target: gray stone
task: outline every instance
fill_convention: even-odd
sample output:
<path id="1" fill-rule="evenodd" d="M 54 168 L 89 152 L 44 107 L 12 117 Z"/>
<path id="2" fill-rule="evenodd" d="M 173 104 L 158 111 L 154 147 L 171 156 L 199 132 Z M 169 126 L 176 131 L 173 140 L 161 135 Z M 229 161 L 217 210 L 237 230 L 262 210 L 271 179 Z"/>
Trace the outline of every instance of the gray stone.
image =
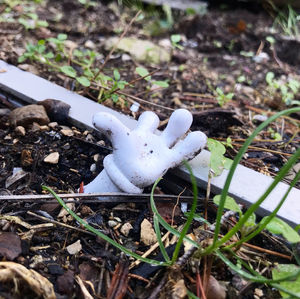
<path id="1" fill-rule="evenodd" d="M 50 121 L 48 117 L 44 107 L 39 105 L 33 104 L 17 108 L 12 111 L 9 116 L 10 120 L 10 123 L 15 126 L 20 126 L 27 127 L 33 123 L 34 122 L 39 123 L 37 124 L 43 125 L 48 124 Z"/>
<path id="2" fill-rule="evenodd" d="M 158 64 L 170 61 L 171 57 L 170 53 L 164 48 L 154 44 L 150 41 L 145 40 L 141 40 L 133 37 L 129 37 L 127 38 L 123 38 L 118 44 L 116 49 L 129 53 L 136 61 L 142 62 Z M 105 45 L 106 49 L 111 49 L 118 41 L 118 37 L 113 37 L 106 40 Z"/>

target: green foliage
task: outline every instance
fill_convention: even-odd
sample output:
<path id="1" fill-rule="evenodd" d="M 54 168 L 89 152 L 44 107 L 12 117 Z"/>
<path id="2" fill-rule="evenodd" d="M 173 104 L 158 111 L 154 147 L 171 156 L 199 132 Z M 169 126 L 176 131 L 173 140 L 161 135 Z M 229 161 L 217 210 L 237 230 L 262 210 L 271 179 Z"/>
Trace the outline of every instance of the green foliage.
<path id="1" fill-rule="evenodd" d="M 23 0 L 0 0 L 0 2 L 3 6 L 1 10 L 0 17 L 0 22 L 17 22 L 23 26 L 26 30 L 30 30 L 48 26 L 48 22 L 44 20 L 40 20 L 38 15 L 36 12 L 37 4 L 41 4 L 44 0 L 37 0 L 33 1 L 27 0 L 21 1 Z M 12 10 L 18 5 L 22 6 L 23 10 L 21 14 L 12 13 Z"/>
<path id="2" fill-rule="evenodd" d="M 235 212 L 239 213 L 240 216 L 242 216 L 242 209 L 241 211 L 240 207 L 232 197 L 228 196 L 226 196 L 225 205 L 224 203 L 224 208 Z M 217 205 L 219 205 L 221 199 L 221 195 L 215 195 L 213 199 L 213 202 Z"/>
<path id="3" fill-rule="evenodd" d="M 275 217 L 270 220 L 266 226 L 267 230 L 274 234 L 281 234 L 285 239 L 291 243 L 295 243 L 300 242 L 300 237 L 298 233 L 290 226 L 287 223 L 280 219 L 276 217 Z M 269 216 L 267 216 L 262 219 L 262 225 L 265 221 L 269 220 Z"/>
<path id="4" fill-rule="evenodd" d="M 39 20 L 38 15 L 35 13 L 27 13 L 22 16 L 23 17 L 18 18 L 18 22 L 25 27 L 26 30 L 35 29 L 42 27 L 48 27 L 48 22 L 44 20 Z"/>
<path id="5" fill-rule="evenodd" d="M 152 78 L 149 72 L 146 68 L 142 67 L 137 67 L 135 71 L 136 71 L 136 73 L 142 77 L 147 81 L 151 83 L 152 85 L 156 85 L 163 88 L 167 88 L 169 85 L 167 81 L 168 80 L 162 81 L 160 81 L 152 80 Z"/>
<path id="6" fill-rule="evenodd" d="M 207 142 L 207 146 L 210 152 L 211 152 L 210 161 L 210 172 L 211 172 L 213 176 L 218 176 L 222 173 L 224 168 L 229 169 L 231 165 L 232 161 L 232 160 L 225 157 L 224 155 L 226 151 L 225 146 L 220 142 L 216 140 L 209 138 L 208 138 Z"/>
<path id="7" fill-rule="evenodd" d="M 272 139 L 274 139 L 276 141 L 280 141 L 282 140 L 282 136 L 277 132 L 275 132 L 273 128 L 268 128 L 268 132 L 270 133 Z"/>
<path id="8" fill-rule="evenodd" d="M 297 294 L 297 297 L 291 297 L 294 298 L 300 298 L 300 283 L 299 266 L 297 266 L 293 264 L 278 264 L 272 271 L 272 276 L 274 280 L 283 279 L 285 279 L 279 283 L 281 286 L 291 291 L 295 294 Z M 284 298 L 291 298 L 289 294 L 285 293 L 284 291 L 280 291 L 281 296 Z M 295 278 L 291 280 L 289 277 L 294 274 L 296 276 L 296 280 Z"/>
<path id="9" fill-rule="evenodd" d="M 216 95 L 217 95 L 216 100 L 217 98 L 218 103 L 221 107 L 232 99 L 234 95 L 234 93 L 229 93 L 225 94 L 221 88 L 217 87 L 215 91 Z"/>
<path id="10" fill-rule="evenodd" d="M 85 5 L 83 6 L 87 9 L 90 7 L 94 7 L 98 5 L 97 2 L 98 1 L 86 0 L 77 0 L 80 4 Z"/>
<path id="11" fill-rule="evenodd" d="M 299 93 L 300 89 L 300 82 L 294 79 L 290 78 L 285 82 L 284 81 L 276 80 L 275 78 L 275 74 L 272 72 L 268 72 L 266 75 L 266 81 L 268 85 L 267 91 L 268 91 L 271 97 L 274 97 L 276 93 L 280 94 L 282 98 L 282 101 L 287 105 L 300 105 L 300 101 L 299 100 L 295 100 L 296 95 Z"/>
<path id="12" fill-rule="evenodd" d="M 284 9 L 278 9 L 270 0 L 270 4 L 272 5 L 274 10 L 277 11 L 277 15 L 275 19 L 274 18 L 274 22 L 273 26 L 281 28 L 282 31 L 287 35 L 295 38 L 299 37 L 299 35 L 300 15 L 293 9 L 291 5 L 288 4 L 286 8 Z"/>
<path id="13" fill-rule="evenodd" d="M 179 48 L 177 49 L 182 50 L 184 49 L 183 46 L 182 47 L 179 43 L 181 40 L 181 36 L 178 34 L 172 34 L 174 35 L 170 35 L 172 36 L 170 37 L 173 48 Z"/>

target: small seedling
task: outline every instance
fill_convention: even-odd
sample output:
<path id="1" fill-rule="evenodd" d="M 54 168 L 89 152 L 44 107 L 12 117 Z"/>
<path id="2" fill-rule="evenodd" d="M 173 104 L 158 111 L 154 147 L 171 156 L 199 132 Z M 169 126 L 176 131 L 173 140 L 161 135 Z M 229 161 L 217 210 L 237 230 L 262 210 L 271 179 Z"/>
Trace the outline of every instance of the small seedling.
<path id="1" fill-rule="evenodd" d="M 234 95 L 234 93 L 229 93 L 225 94 L 221 88 L 217 87 L 215 91 L 217 95 L 217 96 L 216 100 L 217 98 L 218 103 L 221 107 L 232 99 Z"/>
<path id="2" fill-rule="evenodd" d="M 184 49 L 182 45 L 179 44 L 179 43 L 181 40 L 181 36 L 178 34 L 173 34 L 172 36 L 171 34 L 170 40 L 171 38 L 171 42 L 174 49 L 177 48 L 177 49 L 182 50 Z"/>
<path id="3" fill-rule="evenodd" d="M 266 81 L 268 85 L 267 91 L 268 91 L 271 97 L 273 97 L 279 92 L 282 98 L 282 101 L 287 105 L 300 105 L 300 101 L 295 99 L 296 96 L 300 90 L 300 82 L 294 79 L 290 78 L 286 81 L 286 82 L 275 79 L 275 74 L 272 72 L 268 72 L 266 75 Z"/>
<path id="4" fill-rule="evenodd" d="M 151 83 L 152 85 L 156 85 L 160 87 L 165 88 L 169 87 L 167 80 L 161 81 L 163 80 L 152 80 L 152 78 L 149 72 L 146 68 L 142 67 L 137 67 L 136 69 L 136 73 L 142 77 L 147 81 Z"/>

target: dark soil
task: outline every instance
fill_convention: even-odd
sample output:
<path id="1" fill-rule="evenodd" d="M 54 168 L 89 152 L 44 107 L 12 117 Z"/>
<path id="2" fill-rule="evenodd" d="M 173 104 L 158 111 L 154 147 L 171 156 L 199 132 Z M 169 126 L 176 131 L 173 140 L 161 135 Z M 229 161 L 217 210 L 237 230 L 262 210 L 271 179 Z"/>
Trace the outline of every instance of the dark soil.
<path id="1" fill-rule="evenodd" d="M 181 34 L 183 50 L 173 50 L 171 63 L 159 65 L 143 65 L 150 71 L 157 70 L 153 76 L 155 80 L 168 80 L 169 88 L 151 90 L 145 80 L 138 81 L 123 91 L 142 100 L 138 113 L 132 113 L 129 108 L 132 101 L 129 96 L 115 103 L 109 99 L 102 103 L 137 118 L 143 110 L 154 110 L 163 121 L 168 118 L 173 109 L 186 108 L 193 112 L 194 120 L 192 130 L 203 130 L 209 137 L 224 141 L 230 136 L 233 148 L 227 147 L 226 156 L 233 158 L 245 140 L 259 124 L 252 118 L 256 115 L 270 115 L 289 107 L 282 101 L 279 89 L 270 94 L 265 78 L 266 74 L 272 71 L 283 84 L 291 77 L 300 81 L 299 40 L 285 37 L 280 30 L 271 31 L 273 21 L 270 10 L 257 5 L 244 4 L 231 6 L 224 9 L 219 6 L 210 7 L 204 16 L 187 16 L 184 12 L 173 11 L 174 25 L 169 30 L 162 28 L 156 36 L 150 36 L 145 27 L 165 17 L 160 7 L 154 8 L 155 14 L 146 12 L 152 7 L 145 6 L 144 19 L 135 22 L 126 34 L 158 43 L 169 39 L 171 34 Z M 62 214 L 60 207 L 56 202 L 39 200 L 11 201 L 2 201 L 0 220 L 2 234 L 0 240 L 0 254 L 4 260 L 10 260 L 36 271 L 48 279 L 54 286 L 57 298 L 88 298 L 80 284 L 81 279 L 93 298 L 184 298 L 175 293 L 182 278 L 186 286 L 195 293 L 197 275 L 195 271 L 198 261 L 189 260 L 179 268 L 164 269 L 143 264 L 129 270 L 130 259 L 102 240 L 81 230 L 79 224 L 66 214 Z M 88 183 L 102 170 L 102 160 L 110 151 L 110 143 L 96 132 L 85 132 L 66 123 L 42 130 L 27 128 L 25 136 L 16 133 L 15 128 L 9 124 L 7 114 L 0 117 L 0 195 L 27 195 L 42 194 L 41 185 L 49 186 L 59 193 L 76 193 L 81 182 Z M 4 21 L 0 22 L 0 59 L 19 67 L 18 59 L 29 42 L 35 44 L 40 40 L 65 32 L 77 48 L 84 48 L 88 40 L 93 42 L 95 51 L 104 55 L 97 63 L 99 68 L 108 53 L 104 48 L 105 39 L 118 34 L 118 29 L 124 29 L 136 13 L 133 8 L 119 7 L 114 3 L 97 2 L 97 6 L 85 7 L 76 0 L 53 1 L 34 4 L 39 18 L 48 21 L 49 27 L 27 30 L 15 20 L 24 10 L 21 4 L 12 8 L 13 22 Z M 145 201 L 114 204 L 101 203 L 85 200 L 77 200 L 73 208 L 81 217 L 123 245 L 142 254 L 150 248 L 140 241 L 141 224 L 144 219 L 153 220 L 149 205 Z M 271 125 L 259 135 L 241 163 L 246 166 L 273 177 L 299 146 L 299 115 L 291 115 Z M 280 238 L 264 233 L 250 242 L 256 247 L 243 247 L 238 253 L 245 261 L 271 278 L 271 265 L 277 262 L 290 263 L 291 249 Z M 280 298 L 279 293 L 265 286 L 244 281 L 218 260 L 211 262 L 213 276 L 227 288 L 227 298 Z M 92 99 L 97 98 L 98 91 L 78 86 L 72 79 L 36 61 L 25 61 L 21 67 Z M 117 67 L 123 79 L 129 82 L 137 77 L 134 69 L 141 63 L 123 59 L 121 53 L 115 52 L 102 70 L 109 76 Z M 12 281 L 0 284 L 0 295 L 4 298 L 43 298 L 23 281 L 19 280 L 17 289 Z M 174 210 L 174 202 L 158 202 L 159 210 L 167 221 L 172 221 L 173 209 L 175 213 L 174 224 L 179 225 L 184 223 L 185 217 L 178 207 Z M 158 194 L 172 193 L 177 195 L 187 186 L 186 194 L 191 195 L 190 186 L 169 177 L 166 184 L 157 189 Z M 57 224 L 50 228 L 35 229 L 30 236 L 26 234 L 30 229 L 18 221 L 22 220 L 31 226 L 44 223 L 48 220 L 60 221 L 75 228 L 65 227 Z M 221 88 L 225 94 L 233 92 L 235 96 L 220 108 L 215 88 Z M 23 177 L 7 188 L 6 181 L 19 166 L 26 172 Z M 196 238 L 210 242 L 210 235 L 204 235 L 196 220 L 193 224 L 193 232 Z M 60 156 L 57 164 L 44 163 L 44 158 L 51 152 L 58 152 Z M 0 108 L 14 108 L 10 101 L 10 96 L 3 93 L 0 99 Z M 79 240 L 83 248 L 75 254 L 70 254 L 65 248 Z M 74 135 L 70 137 L 62 134 L 60 125 L 66 125 L 73 129 Z M 266 52 L 268 57 L 257 63 L 252 53 Z M 216 207 L 209 202 L 209 220 L 214 221 Z M 133 225 L 128 236 L 121 232 L 121 228 L 126 223 Z M 272 35 L 276 41 L 274 48 L 265 39 Z M 224 230 L 237 219 L 233 215 L 226 223 Z M 282 140 L 274 140 L 274 133 L 280 133 Z M 0 1 L 0 13 L 8 6 Z M 210 263 L 209 258 L 198 267 L 203 275 L 203 263 Z M 43 221 L 29 212 L 47 217 Z M 197 211 L 203 215 L 203 205 L 199 206 Z M 169 243 L 168 252 L 173 252 L 174 246 Z M 152 255 L 159 259 L 159 249 Z M 300 101 L 300 95 L 298 91 L 294 99 Z M 12 245 L 3 249 L 7 243 Z"/>

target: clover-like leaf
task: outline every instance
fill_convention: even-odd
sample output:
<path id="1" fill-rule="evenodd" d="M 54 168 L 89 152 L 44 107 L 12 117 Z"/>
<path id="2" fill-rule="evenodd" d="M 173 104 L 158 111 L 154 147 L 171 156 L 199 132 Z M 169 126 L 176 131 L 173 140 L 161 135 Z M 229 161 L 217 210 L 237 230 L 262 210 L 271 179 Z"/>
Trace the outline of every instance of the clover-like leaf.
<path id="1" fill-rule="evenodd" d="M 62 66 L 61 68 L 60 66 L 60 71 L 64 73 L 70 77 L 75 78 L 77 74 L 76 70 L 71 66 Z"/>
<path id="2" fill-rule="evenodd" d="M 296 243 L 300 241 L 300 237 L 298 233 L 289 225 L 284 221 L 276 217 L 275 217 L 267 224 L 266 228 L 267 230 L 274 234 L 280 234 L 288 241 L 292 243 Z M 262 223 L 267 220 L 269 216 L 267 216 L 262 219 Z"/>

